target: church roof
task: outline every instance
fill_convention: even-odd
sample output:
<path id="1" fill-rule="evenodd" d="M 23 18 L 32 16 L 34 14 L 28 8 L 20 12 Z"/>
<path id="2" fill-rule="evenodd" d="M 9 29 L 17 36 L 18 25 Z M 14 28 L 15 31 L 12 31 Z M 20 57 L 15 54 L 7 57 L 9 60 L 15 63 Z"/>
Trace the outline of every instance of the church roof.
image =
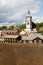
<path id="1" fill-rule="evenodd" d="M 28 35 L 30 36 L 22 36 L 22 40 L 33 40 L 38 37 L 39 38 L 43 40 L 43 35 L 42 35 L 39 33 L 33 33 L 35 34 L 32 33 L 30 34 Z"/>
<path id="2" fill-rule="evenodd" d="M 36 25 L 33 21 L 32 24 L 32 28 L 36 28 Z"/>

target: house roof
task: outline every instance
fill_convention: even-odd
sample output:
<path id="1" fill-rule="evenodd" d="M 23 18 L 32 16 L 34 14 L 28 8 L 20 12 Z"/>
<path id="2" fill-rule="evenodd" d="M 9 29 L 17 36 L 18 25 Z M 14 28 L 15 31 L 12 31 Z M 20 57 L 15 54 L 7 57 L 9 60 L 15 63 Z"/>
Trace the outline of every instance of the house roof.
<path id="1" fill-rule="evenodd" d="M 17 32 L 17 30 L 3 30 L 0 32 Z"/>
<path id="2" fill-rule="evenodd" d="M 5 36 L 0 36 L 0 39 L 7 38 L 17 38 L 19 36 L 17 35 L 7 35 Z"/>
<path id="3" fill-rule="evenodd" d="M 33 33 L 35 34 L 32 33 L 30 34 L 28 35 L 30 36 L 22 36 L 22 40 L 33 40 L 38 37 L 43 40 L 43 35 L 42 35 L 39 33 Z"/>

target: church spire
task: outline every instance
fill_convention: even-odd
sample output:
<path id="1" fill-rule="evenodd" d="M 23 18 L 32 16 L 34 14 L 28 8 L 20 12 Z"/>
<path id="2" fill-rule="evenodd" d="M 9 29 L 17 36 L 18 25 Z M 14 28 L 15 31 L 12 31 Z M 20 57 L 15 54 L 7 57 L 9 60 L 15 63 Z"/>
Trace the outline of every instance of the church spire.
<path id="1" fill-rule="evenodd" d="M 31 15 L 29 9 L 26 17 L 29 17 Z"/>
<path id="2" fill-rule="evenodd" d="M 28 9 L 28 15 L 30 15 L 30 11 Z"/>
<path id="3" fill-rule="evenodd" d="M 26 31 L 30 33 L 32 29 L 32 23 L 31 25 L 32 21 L 32 18 L 30 14 L 30 11 L 28 9 L 28 13 L 26 17 Z"/>

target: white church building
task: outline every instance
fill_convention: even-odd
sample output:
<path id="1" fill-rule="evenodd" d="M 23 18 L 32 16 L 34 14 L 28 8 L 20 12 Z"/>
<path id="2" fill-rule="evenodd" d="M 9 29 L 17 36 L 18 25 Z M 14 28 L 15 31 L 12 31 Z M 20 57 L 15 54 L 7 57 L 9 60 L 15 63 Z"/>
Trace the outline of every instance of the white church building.
<path id="1" fill-rule="evenodd" d="M 34 32 L 38 32 L 36 30 L 36 26 L 32 21 L 32 17 L 30 13 L 30 11 L 28 11 L 28 13 L 26 17 L 26 27 L 25 31 L 28 33 Z"/>
<path id="2" fill-rule="evenodd" d="M 26 27 L 24 31 L 25 31 L 27 35 L 22 36 L 22 39 L 23 43 L 43 43 L 43 35 L 42 34 L 37 32 L 36 28 L 36 24 L 33 22 L 32 21 L 32 17 L 30 13 L 30 11 L 28 11 L 28 13 L 26 17 Z"/>

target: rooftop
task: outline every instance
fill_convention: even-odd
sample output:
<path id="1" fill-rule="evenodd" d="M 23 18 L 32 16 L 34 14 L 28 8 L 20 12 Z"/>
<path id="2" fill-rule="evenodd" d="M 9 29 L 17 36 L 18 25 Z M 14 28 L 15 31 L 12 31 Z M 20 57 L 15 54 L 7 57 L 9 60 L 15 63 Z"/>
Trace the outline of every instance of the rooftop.
<path id="1" fill-rule="evenodd" d="M 43 40 L 43 35 L 40 34 L 42 33 L 32 33 L 27 36 L 22 36 L 22 40 L 33 40 L 38 37 Z"/>

